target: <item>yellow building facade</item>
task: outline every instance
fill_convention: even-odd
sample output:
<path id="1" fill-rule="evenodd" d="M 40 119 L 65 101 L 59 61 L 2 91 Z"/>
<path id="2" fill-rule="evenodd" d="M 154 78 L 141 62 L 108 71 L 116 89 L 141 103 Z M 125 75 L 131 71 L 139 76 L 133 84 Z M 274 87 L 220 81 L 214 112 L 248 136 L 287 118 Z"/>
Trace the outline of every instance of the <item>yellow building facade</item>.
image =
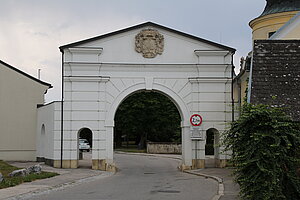
<path id="1" fill-rule="evenodd" d="M 266 5 L 264 10 L 262 14 L 258 17 L 250 21 L 249 25 L 252 29 L 252 40 L 281 39 L 300 39 L 300 0 L 266 0 Z M 252 56 L 251 51 L 245 59 L 241 59 L 241 68 L 240 72 L 236 77 L 233 84 L 234 92 L 234 98 L 235 104 L 239 107 L 243 105 L 243 103 L 247 97 L 247 92 L 249 76 L 251 76 L 250 72 Z"/>
<path id="2" fill-rule="evenodd" d="M 300 12 L 298 12 L 297 15 L 296 15 L 283 26 L 278 30 L 276 32 L 270 39 L 275 40 L 299 40 L 300 38 Z"/>
<path id="3" fill-rule="evenodd" d="M 271 37 L 274 33 L 289 21 L 300 11 L 300 1 L 298 0 L 266 0 L 266 6 L 262 14 L 258 17 L 250 21 L 249 25 L 252 29 L 252 39 L 254 40 L 263 39 L 267 39 Z"/>
<path id="4" fill-rule="evenodd" d="M 287 12 L 277 13 L 271 14 L 256 18 L 257 19 L 251 20 L 249 24 L 252 29 L 252 38 L 253 40 L 266 39 L 270 38 L 273 34 L 295 16 L 298 12 L 299 11 L 290 11 L 292 12 Z"/>

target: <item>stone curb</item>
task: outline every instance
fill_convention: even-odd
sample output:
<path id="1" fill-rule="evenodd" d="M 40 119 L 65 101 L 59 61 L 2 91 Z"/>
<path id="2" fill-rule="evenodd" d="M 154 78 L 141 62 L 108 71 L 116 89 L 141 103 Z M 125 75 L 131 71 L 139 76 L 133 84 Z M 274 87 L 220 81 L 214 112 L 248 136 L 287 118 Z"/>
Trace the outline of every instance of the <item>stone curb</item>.
<path id="1" fill-rule="evenodd" d="M 181 158 L 174 157 L 170 156 L 162 156 L 165 154 L 159 155 L 161 154 L 155 154 L 139 153 L 127 152 L 115 151 L 115 153 L 120 154 L 136 155 L 147 156 L 158 157 L 163 158 L 167 158 L 171 159 L 180 160 L 181 162 Z"/>
<path id="2" fill-rule="evenodd" d="M 223 179 L 216 176 L 209 175 L 201 173 L 190 171 L 192 170 L 183 170 L 184 173 L 193 174 L 191 175 L 201 176 L 203 177 L 212 179 L 218 182 L 218 194 L 213 197 L 212 200 L 219 200 L 224 194 L 224 188 Z"/>
<path id="3" fill-rule="evenodd" d="M 12 196 L 4 199 L 9 200 L 15 200 L 26 199 L 30 199 L 34 196 L 38 196 L 43 194 L 47 194 L 53 191 L 58 191 L 74 186 L 84 183 L 90 182 L 96 180 L 114 175 L 116 173 L 110 172 L 104 172 L 104 173 L 99 175 L 93 176 L 88 177 L 75 180 L 60 184 L 43 188 L 33 190 L 26 193 L 21 194 L 14 196 Z"/>

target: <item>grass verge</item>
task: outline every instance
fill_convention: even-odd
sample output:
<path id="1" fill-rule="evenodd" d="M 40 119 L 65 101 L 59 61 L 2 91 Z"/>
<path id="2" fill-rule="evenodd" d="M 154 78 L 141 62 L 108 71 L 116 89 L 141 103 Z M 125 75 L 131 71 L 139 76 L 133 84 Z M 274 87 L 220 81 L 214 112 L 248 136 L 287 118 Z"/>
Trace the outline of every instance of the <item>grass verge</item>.
<path id="1" fill-rule="evenodd" d="M 43 179 L 52 177 L 58 175 L 57 173 L 47 172 L 42 171 L 40 174 L 30 174 L 24 177 L 11 177 L 7 176 L 13 171 L 19 169 L 19 168 L 13 166 L 8 164 L 5 162 L 0 160 L 0 171 L 4 178 L 4 179 L 0 184 L 0 189 L 11 187 L 18 185 L 25 182 L 30 182 L 39 179 Z"/>

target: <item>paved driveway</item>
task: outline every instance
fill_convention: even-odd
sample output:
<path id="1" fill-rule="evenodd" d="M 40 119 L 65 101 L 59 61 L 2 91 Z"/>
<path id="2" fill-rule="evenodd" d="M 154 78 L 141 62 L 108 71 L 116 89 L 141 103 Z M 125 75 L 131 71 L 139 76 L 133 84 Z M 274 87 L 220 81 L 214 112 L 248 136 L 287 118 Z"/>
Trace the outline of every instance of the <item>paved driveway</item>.
<path id="1" fill-rule="evenodd" d="M 65 199 L 112 200 L 177 200 L 181 199 L 196 200 L 210 200 L 216 194 L 218 186 L 215 181 L 196 176 L 183 173 L 177 170 L 178 162 L 177 160 L 157 157 L 120 154 L 115 154 L 115 160 L 120 170 L 113 176 L 86 183 L 62 190 L 62 191 L 51 192 L 31 199 L 52 200 Z"/>

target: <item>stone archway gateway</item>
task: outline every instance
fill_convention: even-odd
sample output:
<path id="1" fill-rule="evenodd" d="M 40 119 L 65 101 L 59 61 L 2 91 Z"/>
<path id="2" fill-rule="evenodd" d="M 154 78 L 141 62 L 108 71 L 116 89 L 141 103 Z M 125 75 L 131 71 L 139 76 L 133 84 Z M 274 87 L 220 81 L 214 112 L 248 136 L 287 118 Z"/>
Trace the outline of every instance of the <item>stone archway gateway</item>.
<path id="1" fill-rule="evenodd" d="M 137 151 L 142 152 L 147 151 L 147 153 L 181 153 L 181 117 L 177 107 L 172 100 L 164 94 L 154 91 L 140 90 L 126 97 L 126 98 L 118 107 L 114 119 L 114 151 L 118 151 L 126 149 L 126 151 Z"/>
<path id="2" fill-rule="evenodd" d="M 82 127 L 89 127 L 93 133 L 92 165 L 93 169 L 110 170 L 115 170 L 113 156 L 113 143 L 114 117 L 118 107 L 127 96 L 140 90 L 156 91 L 169 97 L 177 107 L 181 115 L 182 143 L 182 168 L 197 168 L 205 166 L 205 131 L 212 126 L 221 131 L 226 129 L 226 124 L 232 120 L 232 94 L 231 87 L 233 72 L 232 58 L 235 51 L 234 49 L 153 23 L 148 22 L 139 25 L 60 47 L 62 54 L 63 82 L 63 100 L 62 105 L 60 134 L 55 134 L 54 139 L 57 143 L 54 148 L 55 155 L 53 159 L 56 166 L 77 167 L 77 154 L 72 152 L 78 147 L 74 141 L 77 136 L 77 131 Z M 199 114 L 204 118 L 201 126 L 195 127 L 190 124 L 190 117 L 194 114 Z M 219 158 L 224 160 L 228 158 L 220 153 Z"/>
<path id="3" fill-rule="evenodd" d="M 189 119 L 189 113 L 184 103 L 178 97 L 175 92 L 159 84 L 152 83 L 152 87 L 151 90 L 157 92 L 162 93 L 170 98 L 174 103 L 177 107 L 181 117 L 181 123 L 182 145 L 182 160 L 191 165 L 187 165 L 190 166 L 193 164 L 188 161 L 192 162 L 191 154 L 192 150 L 191 148 L 190 131 L 190 127 L 189 123 L 185 119 Z M 113 137 L 114 125 L 114 117 L 118 107 L 126 97 L 134 93 L 142 90 L 146 90 L 145 85 L 146 87 L 145 83 L 141 83 L 139 84 L 135 84 L 122 91 L 112 104 L 109 110 L 108 109 L 107 122 L 106 127 L 109 135 Z M 109 145 L 110 148 L 111 146 L 110 153 L 111 153 L 109 156 L 113 157 L 113 138 L 111 138 Z M 150 90 L 149 87 L 148 90 Z"/>

